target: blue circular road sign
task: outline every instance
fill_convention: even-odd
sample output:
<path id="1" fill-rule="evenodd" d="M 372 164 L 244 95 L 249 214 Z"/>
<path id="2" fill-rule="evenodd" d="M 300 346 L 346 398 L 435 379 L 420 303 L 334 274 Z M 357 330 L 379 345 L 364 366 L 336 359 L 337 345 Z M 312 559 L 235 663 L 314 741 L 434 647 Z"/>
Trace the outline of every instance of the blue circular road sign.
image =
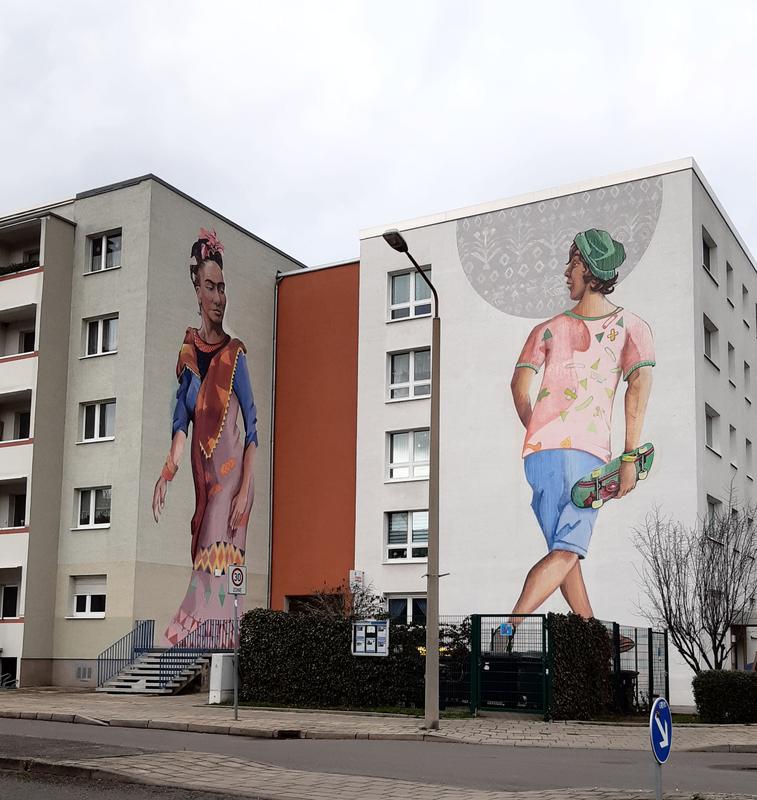
<path id="1" fill-rule="evenodd" d="M 650 737 L 652 750 L 656 761 L 660 764 L 664 764 L 669 757 L 672 745 L 672 718 L 669 703 L 663 698 L 656 698 L 650 712 Z"/>

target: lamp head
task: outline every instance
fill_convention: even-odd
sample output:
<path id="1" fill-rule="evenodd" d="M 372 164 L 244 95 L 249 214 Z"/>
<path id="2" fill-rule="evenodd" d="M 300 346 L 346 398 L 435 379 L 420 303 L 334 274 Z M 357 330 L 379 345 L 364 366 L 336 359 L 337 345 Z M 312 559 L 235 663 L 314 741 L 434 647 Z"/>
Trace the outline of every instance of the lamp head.
<path id="1" fill-rule="evenodd" d="M 401 234 L 397 229 L 389 229 L 384 232 L 383 235 L 384 240 L 396 251 L 402 253 L 408 253 L 408 247 L 407 243 Z"/>

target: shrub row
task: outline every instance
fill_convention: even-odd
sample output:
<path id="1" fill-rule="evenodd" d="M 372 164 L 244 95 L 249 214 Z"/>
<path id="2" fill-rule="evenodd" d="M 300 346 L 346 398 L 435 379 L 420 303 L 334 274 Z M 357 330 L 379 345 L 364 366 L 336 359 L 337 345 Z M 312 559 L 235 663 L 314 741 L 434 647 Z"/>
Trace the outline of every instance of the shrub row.
<path id="1" fill-rule="evenodd" d="M 551 657 L 552 692 L 549 705 L 549 716 L 553 719 L 591 719 L 615 711 L 615 703 L 611 670 L 612 658 L 612 647 L 610 635 L 605 625 L 594 619 L 587 620 L 577 615 L 548 614 L 548 623 Z"/>
<path id="2" fill-rule="evenodd" d="M 697 674 L 692 681 L 694 696 L 700 720 L 707 723 L 757 723 L 757 673 L 751 672 L 720 670 L 712 670 Z"/>
<path id="3" fill-rule="evenodd" d="M 425 627 L 390 624 L 390 655 L 386 657 L 352 657 L 351 652 L 352 625 L 349 620 L 322 613 L 292 614 L 256 608 L 243 616 L 240 632 L 240 696 L 245 701 L 286 706 L 311 707 L 371 707 L 422 706 L 424 659 L 418 649 L 425 641 Z"/>

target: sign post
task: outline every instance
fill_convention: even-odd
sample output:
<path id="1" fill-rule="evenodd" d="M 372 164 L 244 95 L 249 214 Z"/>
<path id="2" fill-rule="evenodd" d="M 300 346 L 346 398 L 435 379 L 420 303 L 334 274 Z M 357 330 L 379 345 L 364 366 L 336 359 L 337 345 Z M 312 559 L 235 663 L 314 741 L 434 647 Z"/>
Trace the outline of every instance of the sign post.
<path id="1" fill-rule="evenodd" d="M 234 596 L 234 615 L 233 619 L 234 627 L 233 635 L 234 639 L 234 655 L 233 659 L 234 667 L 234 719 L 238 721 L 238 683 L 239 679 L 238 660 L 239 629 L 238 610 L 238 595 L 246 595 L 247 591 L 247 581 L 246 566 L 240 565 L 233 565 L 228 568 L 228 593 Z"/>
<path id="2" fill-rule="evenodd" d="M 661 766 L 668 760 L 672 746 L 672 718 L 669 703 L 663 698 L 657 698 L 651 708 L 649 725 L 651 746 L 655 760 L 654 767 L 656 800 L 662 800 L 662 771 Z"/>

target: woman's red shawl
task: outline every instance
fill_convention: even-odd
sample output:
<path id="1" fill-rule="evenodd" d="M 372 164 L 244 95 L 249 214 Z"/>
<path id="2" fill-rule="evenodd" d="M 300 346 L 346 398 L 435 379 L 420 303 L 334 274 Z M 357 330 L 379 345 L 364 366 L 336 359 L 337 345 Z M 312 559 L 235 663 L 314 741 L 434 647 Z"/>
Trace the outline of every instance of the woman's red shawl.
<path id="1" fill-rule="evenodd" d="M 225 423 L 233 386 L 233 381 L 239 354 L 247 352 L 241 340 L 231 338 L 213 357 L 199 391 L 194 411 L 191 456 L 196 498 L 196 508 L 191 522 L 192 540 L 191 555 L 194 564 L 200 531 L 207 503 L 207 486 L 204 461 L 209 460 L 219 440 Z M 177 361 L 177 379 L 181 380 L 182 373 L 186 368 L 200 378 L 194 342 L 195 330 L 188 328 Z"/>

